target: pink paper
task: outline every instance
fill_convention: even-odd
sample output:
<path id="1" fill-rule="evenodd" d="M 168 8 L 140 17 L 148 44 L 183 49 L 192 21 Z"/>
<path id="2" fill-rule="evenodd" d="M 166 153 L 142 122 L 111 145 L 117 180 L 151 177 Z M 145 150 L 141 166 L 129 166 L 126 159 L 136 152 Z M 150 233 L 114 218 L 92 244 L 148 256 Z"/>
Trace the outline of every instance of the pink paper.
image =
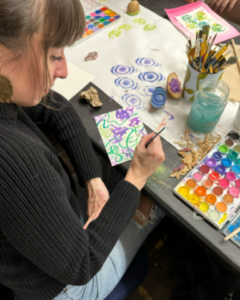
<path id="1" fill-rule="evenodd" d="M 230 30 L 229 31 L 217 36 L 215 40 L 214 44 L 216 44 L 235 37 L 240 35 L 240 33 L 233 27 L 216 13 L 207 5 L 200 1 L 198 2 L 197 2 L 185 5 L 184 6 L 173 9 L 165 9 L 166 12 L 169 18 L 174 25 L 188 37 L 192 35 L 176 18 L 176 17 L 189 13 L 194 10 L 201 7 L 205 9 L 208 13 L 220 23 Z"/>

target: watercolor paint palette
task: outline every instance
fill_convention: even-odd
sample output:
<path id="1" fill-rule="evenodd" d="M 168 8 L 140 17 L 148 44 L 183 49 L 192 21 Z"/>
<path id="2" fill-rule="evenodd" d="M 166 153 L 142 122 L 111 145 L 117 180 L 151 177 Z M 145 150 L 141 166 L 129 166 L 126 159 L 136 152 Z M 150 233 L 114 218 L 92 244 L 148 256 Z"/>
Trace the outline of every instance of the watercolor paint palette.
<path id="1" fill-rule="evenodd" d="M 236 215 L 231 222 L 228 223 L 230 224 L 227 224 L 223 231 L 223 234 L 227 236 L 228 235 L 240 227 L 240 212 L 236 214 Z M 232 241 L 239 247 L 240 247 L 240 231 L 239 233 L 232 237 L 231 240 Z"/>
<path id="2" fill-rule="evenodd" d="M 232 130 L 222 139 L 194 169 L 175 187 L 174 192 L 197 212 L 218 228 L 222 228 L 233 215 L 240 204 L 240 133 L 236 131 Z"/>
<path id="3" fill-rule="evenodd" d="M 121 15 L 116 12 L 105 6 L 100 6 L 96 7 L 85 15 L 86 21 L 86 25 L 85 32 L 81 40 L 80 41 L 82 42 L 102 31 L 109 28 L 119 22 L 121 18 Z"/>

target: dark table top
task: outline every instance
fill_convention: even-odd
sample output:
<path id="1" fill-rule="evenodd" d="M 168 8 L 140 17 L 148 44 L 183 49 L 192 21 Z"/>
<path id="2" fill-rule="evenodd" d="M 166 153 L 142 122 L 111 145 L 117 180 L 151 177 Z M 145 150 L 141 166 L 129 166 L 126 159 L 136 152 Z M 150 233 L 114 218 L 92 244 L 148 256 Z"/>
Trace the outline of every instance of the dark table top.
<path id="1" fill-rule="evenodd" d="M 144 188 L 143 192 L 162 209 L 166 212 L 166 214 L 182 227 L 194 238 L 199 242 L 228 268 L 235 273 L 240 275 L 240 249 L 230 241 L 224 243 L 222 233 L 205 220 L 198 218 L 193 214 L 193 210 L 180 199 L 173 194 L 173 189 L 180 180 L 173 179 L 169 177 L 174 167 L 178 166 L 180 162 L 177 149 L 162 138 L 163 148 L 166 156 L 166 160 L 160 167 L 154 175 L 149 178 Z M 93 108 L 83 100 L 79 100 L 78 94 L 71 99 L 70 101 L 81 118 L 96 150 L 107 159 L 107 155 L 95 122 L 93 117 L 114 110 L 121 108 L 118 104 L 99 89 L 92 84 L 88 84 L 83 90 L 87 89 L 92 85 L 98 90 L 100 99 L 103 103 L 103 107 L 96 109 Z M 141 4 L 163 17 L 167 16 L 163 8 L 174 8 L 186 4 L 186 2 L 179 0 L 138 0 Z M 125 174 L 128 170 L 130 163 L 128 162 L 117 166 L 118 170 Z M 240 38 L 236 38 L 236 43 L 240 43 Z M 240 25 L 235 27 L 240 31 Z M 147 131 L 150 132 L 152 131 L 146 126 Z"/>

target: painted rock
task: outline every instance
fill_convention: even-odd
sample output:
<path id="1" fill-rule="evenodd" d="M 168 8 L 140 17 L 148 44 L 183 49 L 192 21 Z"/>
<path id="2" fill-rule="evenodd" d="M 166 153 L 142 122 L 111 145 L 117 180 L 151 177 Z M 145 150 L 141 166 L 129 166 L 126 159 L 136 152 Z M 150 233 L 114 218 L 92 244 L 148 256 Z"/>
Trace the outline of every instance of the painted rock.
<path id="1" fill-rule="evenodd" d="M 166 96 L 167 98 L 166 91 L 161 87 L 157 87 L 154 91 L 152 95 L 151 103 L 154 108 L 160 108 L 164 106 L 166 102 Z"/>
<path id="2" fill-rule="evenodd" d="M 140 10 L 139 2 L 135 0 L 134 0 L 130 2 L 127 8 L 127 14 L 133 16 L 138 14 Z"/>

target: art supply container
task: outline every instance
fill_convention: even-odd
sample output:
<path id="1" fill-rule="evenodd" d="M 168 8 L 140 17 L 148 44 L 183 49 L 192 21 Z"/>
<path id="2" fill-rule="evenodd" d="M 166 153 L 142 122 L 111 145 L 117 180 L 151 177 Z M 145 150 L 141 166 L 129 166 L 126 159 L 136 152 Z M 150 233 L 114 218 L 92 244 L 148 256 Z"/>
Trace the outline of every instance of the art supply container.
<path id="1" fill-rule="evenodd" d="M 201 173 L 197 172 L 193 174 L 193 176 L 194 180 L 198 182 L 202 180 L 203 179 L 203 175 Z"/>
<path id="2" fill-rule="evenodd" d="M 222 165 L 226 168 L 230 168 L 232 164 L 232 161 L 230 159 L 226 158 L 225 157 L 222 161 Z"/>
<path id="3" fill-rule="evenodd" d="M 206 197 L 206 202 L 210 204 L 211 205 L 215 205 L 216 201 L 217 201 L 216 196 L 212 194 L 208 194 Z"/>
<path id="4" fill-rule="evenodd" d="M 208 190 L 212 188 L 213 184 L 213 182 L 209 179 L 205 179 L 203 182 L 203 186 Z"/>
<path id="5" fill-rule="evenodd" d="M 188 179 L 186 183 L 186 187 L 190 190 L 191 190 L 195 189 L 197 184 L 196 185 L 196 181 L 192 179 Z"/>
<path id="6" fill-rule="evenodd" d="M 195 194 L 193 194 L 189 196 L 188 199 L 193 205 L 197 205 L 199 202 L 199 197 Z"/>
<path id="7" fill-rule="evenodd" d="M 240 103 L 239 106 L 234 120 L 234 124 L 237 129 L 240 130 Z"/>
<path id="8" fill-rule="evenodd" d="M 205 165 L 201 165 L 203 166 L 200 166 L 199 171 L 204 174 L 208 174 L 210 169 L 209 166 Z"/>
<path id="9" fill-rule="evenodd" d="M 237 179 L 235 182 L 236 187 L 240 188 L 240 179 Z"/>
<path id="10" fill-rule="evenodd" d="M 227 189 L 228 188 L 230 183 L 229 182 L 227 179 L 224 178 L 219 180 L 219 184 L 222 189 Z"/>
<path id="11" fill-rule="evenodd" d="M 221 152 L 217 151 L 215 152 L 214 152 L 212 156 L 215 160 L 216 161 L 220 161 L 222 159 L 222 155 Z"/>
<path id="12" fill-rule="evenodd" d="M 196 195 L 200 198 L 202 198 L 206 196 L 207 192 L 206 193 L 206 188 L 202 186 L 198 186 L 195 191 Z"/>
<path id="13" fill-rule="evenodd" d="M 240 166 L 238 165 L 233 165 L 232 168 L 231 168 L 234 173 L 238 175 L 240 174 Z"/>
<path id="14" fill-rule="evenodd" d="M 223 202 L 227 204 L 228 205 L 232 204 L 234 200 L 232 196 L 228 194 L 225 194 L 222 198 Z"/>
<path id="15" fill-rule="evenodd" d="M 211 220 L 215 221 L 215 222 L 219 220 L 220 216 L 219 212 L 215 210 L 211 210 L 213 211 L 210 211 L 208 215 Z"/>
<path id="16" fill-rule="evenodd" d="M 222 154 L 226 154 L 228 151 L 228 147 L 225 145 L 221 145 L 219 146 L 219 150 Z"/>
<path id="17" fill-rule="evenodd" d="M 214 187 L 213 190 L 213 194 L 217 196 L 218 197 L 222 195 L 223 193 L 223 189 L 222 188 L 217 186 L 218 187 Z"/>
<path id="18" fill-rule="evenodd" d="M 180 187 L 178 191 L 184 198 L 187 198 L 189 194 L 189 189 L 186 187 Z"/>
<path id="19" fill-rule="evenodd" d="M 225 144 L 230 147 L 232 147 L 234 145 L 234 141 L 233 140 L 229 138 L 230 139 L 226 139 L 225 142 Z"/>
<path id="20" fill-rule="evenodd" d="M 238 153 L 230 149 L 227 155 L 228 158 L 232 161 L 236 161 L 238 158 Z"/>
<path id="21" fill-rule="evenodd" d="M 219 180 L 220 176 L 218 172 L 214 171 L 212 171 L 209 175 L 209 179 L 213 181 L 215 181 Z"/>
<path id="22" fill-rule="evenodd" d="M 240 145 L 236 145 L 233 150 L 238 153 L 240 153 Z"/>
<path id="23" fill-rule="evenodd" d="M 205 213 L 208 212 L 209 208 L 210 208 L 208 203 L 204 202 L 201 202 L 199 205 L 199 209 L 203 212 Z"/>
<path id="24" fill-rule="evenodd" d="M 201 85 L 199 90 L 196 94 L 187 120 L 187 124 L 190 129 L 199 133 L 207 133 L 213 130 L 217 124 L 225 108 L 227 101 L 229 93 L 229 88 L 227 84 L 221 80 L 217 81 L 213 80 L 210 80 L 205 82 Z"/>
<path id="25" fill-rule="evenodd" d="M 217 203 L 215 207 L 218 212 L 223 213 L 227 211 L 227 205 L 223 202 L 217 202 Z"/>
<path id="26" fill-rule="evenodd" d="M 210 158 L 206 159 L 206 165 L 210 168 L 214 168 L 216 166 L 216 162 L 214 158 Z"/>
<path id="27" fill-rule="evenodd" d="M 239 190 L 238 188 L 233 186 L 234 187 L 230 187 L 228 191 L 229 195 L 230 195 L 234 198 L 238 198 L 239 196 L 240 191 Z"/>
<path id="28" fill-rule="evenodd" d="M 204 74 L 197 71 L 188 63 L 188 65 L 184 81 L 183 90 L 183 95 L 184 99 L 190 102 L 196 101 L 194 99 L 194 98 L 201 85 L 210 80 L 217 81 L 221 79 L 224 70 L 221 71 L 217 73 L 209 74 Z"/>
<path id="29" fill-rule="evenodd" d="M 230 181 L 235 181 L 236 180 L 236 176 L 234 172 L 230 171 L 231 172 L 226 173 L 226 175 L 225 175 L 227 180 Z"/>
<path id="30" fill-rule="evenodd" d="M 218 165 L 215 167 L 215 171 L 217 172 L 222 176 L 224 176 L 226 173 L 226 168 L 222 165 Z"/>

